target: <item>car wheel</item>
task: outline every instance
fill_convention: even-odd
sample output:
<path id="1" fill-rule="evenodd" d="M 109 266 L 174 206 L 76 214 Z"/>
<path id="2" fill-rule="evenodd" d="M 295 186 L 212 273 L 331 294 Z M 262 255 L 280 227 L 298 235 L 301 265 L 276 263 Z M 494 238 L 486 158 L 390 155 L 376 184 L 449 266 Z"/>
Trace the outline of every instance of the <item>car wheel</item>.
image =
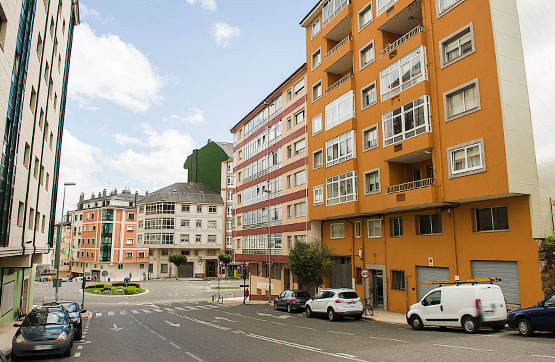
<path id="1" fill-rule="evenodd" d="M 470 316 L 466 316 L 462 321 L 462 324 L 463 328 L 467 333 L 472 334 L 478 332 L 479 328 L 477 322 L 474 318 Z"/>
<path id="2" fill-rule="evenodd" d="M 291 306 L 289 303 L 287 306 L 287 311 L 288 313 L 292 313 Z"/>
<path id="3" fill-rule="evenodd" d="M 424 327 L 423 323 L 420 317 L 416 315 L 413 315 L 410 319 L 410 324 L 413 330 L 422 330 Z"/>
<path id="4" fill-rule="evenodd" d="M 518 322 L 518 329 L 519 333 L 523 336 L 529 337 L 530 336 L 534 333 L 534 329 L 531 323 L 528 319 L 524 318 L 521 318 Z"/>
<path id="5" fill-rule="evenodd" d="M 312 310 L 311 310 L 310 306 L 306 306 L 306 315 L 308 318 L 312 318 L 313 316 Z"/>
<path id="6" fill-rule="evenodd" d="M 327 313 L 329 321 L 337 321 L 338 319 L 337 313 L 332 309 L 334 308 L 329 308 Z"/>
<path id="7" fill-rule="evenodd" d="M 274 310 L 278 311 L 277 310 L 279 309 L 277 304 L 278 303 L 274 302 Z"/>
<path id="8" fill-rule="evenodd" d="M 71 355 L 72 344 L 71 343 L 63 354 L 64 357 L 70 357 Z"/>

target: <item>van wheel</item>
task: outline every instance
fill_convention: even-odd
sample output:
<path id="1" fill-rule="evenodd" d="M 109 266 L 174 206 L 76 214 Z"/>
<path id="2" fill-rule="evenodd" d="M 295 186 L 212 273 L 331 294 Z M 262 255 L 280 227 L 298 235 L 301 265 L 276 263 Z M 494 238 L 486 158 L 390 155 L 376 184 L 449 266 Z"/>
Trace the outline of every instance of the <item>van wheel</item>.
<path id="1" fill-rule="evenodd" d="M 306 306 L 306 315 L 308 318 L 312 318 L 313 316 L 313 314 L 311 308 L 308 306 Z"/>
<path id="2" fill-rule="evenodd" d="M 478 332 L 479 328 L 477 322 L 474 318 L 470 316 L 466 316 L 462 321 L 462 325 L 465 331 L 470 334 L 474 334 L 474 333 Z"/>
<path id="3" fill-rule="evenodd" d="M 333 309 L 334 308 L 329 308 L 328 311 L 327 316 L 328 314 L 328 319 L 331 321 L 337 321 L 338 319 L 338 317 L 336 313 Z"/>
<path id="4" fill-rule="evenodd" d="M 519 333 L 523 336 L 529 337 L 530 336 L 534 333 L 534 329 L 531 323 L 528 319 L 524 318 L 521 318 L 518 322 L 518 329 Z"/>
<path id="5" fill-rule="evenodd" d="M 413 315 L 410 319 L 410 324 L 413 330 L 422 330 L 424 327 L 423 323 L 420 317 L 416 315 Z"/>

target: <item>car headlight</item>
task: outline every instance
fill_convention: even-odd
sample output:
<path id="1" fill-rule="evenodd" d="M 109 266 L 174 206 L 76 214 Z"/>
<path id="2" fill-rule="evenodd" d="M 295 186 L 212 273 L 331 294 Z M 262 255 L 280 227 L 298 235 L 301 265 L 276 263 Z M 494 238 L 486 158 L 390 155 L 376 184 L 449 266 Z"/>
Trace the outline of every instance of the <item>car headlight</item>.
<path id="1" fill-rule="evenodd" d="M 16 338 L 16 343 L 24 343 L 28 341 L 24 338 L 23 334 L 19 334 Z"/>
<path id="2" fill-rule="evenodd" d="M 64 340 L 68 338 L 68 336 L 66 332 L 64 331 L 62 331 L 57 339 L 58 340 Z"/>

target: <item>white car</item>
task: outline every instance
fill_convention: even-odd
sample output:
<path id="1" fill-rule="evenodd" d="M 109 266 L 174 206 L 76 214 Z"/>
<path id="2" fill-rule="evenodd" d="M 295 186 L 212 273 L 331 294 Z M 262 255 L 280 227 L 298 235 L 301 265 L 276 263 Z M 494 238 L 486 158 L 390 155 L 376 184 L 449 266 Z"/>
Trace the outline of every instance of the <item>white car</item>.
<path id="1" fill-rule="evenodd" d="M 355 290 L 343 288 L 341 289 L 325 289 L 315 294 L 312 298 L 307 301 L 305 307 L 306 315 L 309 319 L 315 314 L 327 314 L 329 321 L 335 321 L 344 316 L 351 316 L 356 319 L 361 319 L 363 312 L 363 306 L 361 300 Z"/>
<path id="2" fill-rule="evenodd" d="M 455 285 L 439 287 L 434 289 L 424 296 L 420 302 L 412 305 L 406 313 L 407 321 L 416 331 L 428 326 L 451 327 L 462 327 L 468 333 L 475 333 L 482 327 L 489 327 L 496 331 L 502 330 L 506 324 L 507 312 L 505 299 L 501 289 L 498 285 L 488 284 L 475 284 L 473 285 Z"/>

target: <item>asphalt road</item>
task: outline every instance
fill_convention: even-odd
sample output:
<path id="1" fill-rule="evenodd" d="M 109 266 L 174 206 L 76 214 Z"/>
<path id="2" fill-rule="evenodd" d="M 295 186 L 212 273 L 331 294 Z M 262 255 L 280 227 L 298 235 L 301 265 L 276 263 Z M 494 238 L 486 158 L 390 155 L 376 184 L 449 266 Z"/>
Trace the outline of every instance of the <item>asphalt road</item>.
<path id="1" fill-rule="evenodd" d="M 422 331 L 413 331 L 408 325 L 388 324 L 366 320 L 358 321 L 347 319 L 336 322 L 330 322 L 323 318 L 308 319 L 303 313 L 288 314 L 265 305 L 226 305 L 211 303 L 200 298 L 193 300 L 186 297 L 179 302 L 174 301 L 137 304 L 99 304 L 88 308 L 90 317 L 85 323 L 84 341 L 74 344 L 72 360 L 97 362 L 108 361 L 128 362 L 145 361 L 331 361 L 347 360 L 362 361 L 555 361 L 555 334 L 538 334 L 532 338 L 523 338 L 513 331 L 494 332 L 484 331 L 476 335 L 468 335 L 460 330 L 449 330 L 430 329 Z M 47 361 L 60 361 L 59 357 Z M 153 293 L 159 294 L 155 285 Z"/>

